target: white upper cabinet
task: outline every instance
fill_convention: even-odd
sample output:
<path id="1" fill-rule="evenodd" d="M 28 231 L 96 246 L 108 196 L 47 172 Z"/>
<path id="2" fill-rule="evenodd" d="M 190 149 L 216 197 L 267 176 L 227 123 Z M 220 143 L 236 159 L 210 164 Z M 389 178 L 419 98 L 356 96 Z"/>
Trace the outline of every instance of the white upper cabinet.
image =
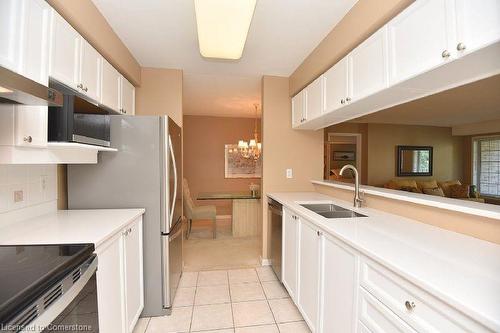
<path id="1" fill-rule="evenodd" d="M 292 98 L 292 126 L 295 127 L 299 126 L 299 125 L 305 121 L 306 117 L 306 104 L 306 90 L 302 90 L 302 91 Z"/>
<path id="2" fill-rule="evenodd" d="M 20 45 L 21 27 L 23 6 L 23 2 L 18 0 L 1 0 L 0 5 L 0 65 L 13 71 L 18 73 L 20 66 Z"/>
<path id="3" fill-rule="evenodd" d="M 73 89 L 80 89 L 76 86 L 80 85 L 79 78 L 79 64 L 81 41 L 80 36 L 76 30 L 68 23 L 54 10 L 52 10 L 51 17 L 50 51 L 49 76 Z"/>
<path id="4" fill-rule="evenodd" d="M 119 112 L 120 108 L 120 101 L 121 89 L 120 85 L 121 77 L 120 73 L 103 58 L 102 69 L 101 103 L 106 106 L 118 112 Z"/>
<path id="5" fill-rule="evenodd" d="M 135 87 L 126 79 L 122 76 L 121 77 L 121 113 L 129 115 L 134 115 L 135 113 Z"/>
<path id="6" fill-rule="evenodd" d="M 81 91 L 95 101 L 100 101 L 101 87 L 101 76 L 102 56 L 86 41 L 82 37 L 81 42 L 80 68 L 79 75 L 80 81 L 79 85 Z"/>
<path id="7" fill-rule="evenodd" d="M 355 332 L 355 327 L 356 299 L 358 267 L 359 258 L 352 248 L 346 246 L 328 235 L 324 235 L 322 245 L 322 256 L 321 270 L 322 274 L 321 301 L 322 306 L 321 313 L 321 332 Z"/>
<path id="8" fill-rule="evenodd" d="M 455 54 L 453 40 L 455 39 L 451 8 L 452 4 L 450 0 L 418 0 L 397 16 L 388 24 L 389 44 L 390 78 L 391 85 L 415 76 L 440 65 L 452 59 Z"/>
<path id="9" fill-rule="evenodd" d="M 306 115 L 305 119 L 308 120 L 314 119 L 318 117 L 323 113 L 324 107 L 323 81 L 323 76 L 320 76 L 314 81 L 306 87 Z"/>
<path id="10" fill-rule="evenodd" d="M 388 77 L 389 73 L 388 69 L 387 46 L 387 27 L 384 26 L 352 51 L 348 56 L 349 70 L 349 96 L 353 102 L 355 101 L 382 90 L 388 86 Z"/>
<path id="11" fill-rule="evenodd" d="M 319 299 L 319 286 L 320 262 L 319 258 L 320 252 L 320 240 L 319 233 L 313 225 L 301 218 L 299 225 L 300 234 L 299 239 L 299 272 L 298 305 L 303 315 L 312 332 L 317 332 Z"/>
<path id="12" fill-rule="evenodd" d="M 17 146 L 38 147 L 47 147 L 48 119 L 48 106 L 27 106 L 19 105 L 15 107 L 15 143 Z"/>
<path id="13" fill-rule="evenodd" d="M 284 209 L 283 216 L 283 229 L 282 238 L 283 236 L 282 244 L 283 248 L 282 255 L 282 281 L 288 291 L 291 298 L 295 301 L 297 301 L 297 276 L 298 262 L 297 258 L 298 252 L 298 231 L 299 219 L 297 215 L 287 209 Z"/>
<path id="14" fill-rule="evenodd" d="M 465 53 L 479 49 L 492 43 L 500 40 L 500 1 L 496 0 L 455 0 L 456 6 L 456 12 L 457 40 L 455 44 L 455 48 L 460 54 Z"/>
<path id="15" fill-rule="evenodd" d="M 324 79 L 325 107 L 325 112 L 331 112 L 343 106 L 347 103 L 348 93 L 348 59 L 346 56 L 331 68 L 323 75 Z"/>

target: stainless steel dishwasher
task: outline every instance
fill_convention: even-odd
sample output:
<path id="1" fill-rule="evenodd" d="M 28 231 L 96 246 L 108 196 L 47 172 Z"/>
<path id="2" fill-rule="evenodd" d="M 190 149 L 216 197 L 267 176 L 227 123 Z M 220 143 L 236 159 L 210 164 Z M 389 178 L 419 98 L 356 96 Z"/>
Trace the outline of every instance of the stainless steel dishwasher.
<path id="1" fill-rule="evenodd" d="M 270 222 L 271 230 L 271 254 L 272 268 L 280 282 L 282 280 L 281 270 L 282 252 L 282 221 L 283 213 L 282 204 L 268 197 L 268 221 Z"/>

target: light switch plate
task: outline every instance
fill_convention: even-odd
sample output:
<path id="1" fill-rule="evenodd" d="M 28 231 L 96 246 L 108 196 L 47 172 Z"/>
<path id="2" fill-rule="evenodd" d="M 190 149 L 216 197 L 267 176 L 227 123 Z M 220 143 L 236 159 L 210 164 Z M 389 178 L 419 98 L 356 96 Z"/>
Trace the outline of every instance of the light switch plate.
<path id="1" fill-rule="evenodd" d="M 14 201 L 15 203 L 24 201 L 24 194 L 23 190 L 17 190 L 15 191 L 14 192 Z"/>
<path id="2" fill-rule="evenodd" d="M 293 178 L 293 169 L 289 168 L 290 169 L 286 169 L 286 178 L 291 179 Z"/>

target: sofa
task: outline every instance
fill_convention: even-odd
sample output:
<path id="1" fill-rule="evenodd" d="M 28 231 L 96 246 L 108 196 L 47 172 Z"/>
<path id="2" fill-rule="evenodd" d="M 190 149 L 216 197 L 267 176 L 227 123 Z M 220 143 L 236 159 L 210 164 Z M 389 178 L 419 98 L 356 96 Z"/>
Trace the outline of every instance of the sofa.
<path id="1" fill-rule="evenodd" d="M 478 193 L 471 193 L 469 185 L 463 184 L 458 180 L 441 181 L 431 180 L 400 179 L 399 179 L 394 179 L 384 184 L 384 188 L 424 194 L 438 196 L 484 203 L 486 201 L 482 198 L 480 198 Z"/>

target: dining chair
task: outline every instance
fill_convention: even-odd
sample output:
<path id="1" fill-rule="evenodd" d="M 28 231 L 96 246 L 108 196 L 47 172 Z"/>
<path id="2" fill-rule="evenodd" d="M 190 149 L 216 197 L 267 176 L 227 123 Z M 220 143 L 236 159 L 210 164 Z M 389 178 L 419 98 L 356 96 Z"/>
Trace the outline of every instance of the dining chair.
<path id="1" fill-rule="evenodd" d="M 216 233 L 217 229 L 216 224 L 216 205 L 209 205 L 199 206 L 195 205 L 192 199 L 190 191 L 187 180 L 184 177 L 183 182 L 183 189 L 184 209 L 185 215 L 188 221 L 187 231 L 186 234 L 186 239 L 188 239 L 191 232 L 193 220 L 211 219 L 213 224 L 213 238 L 216 239 Z"/>

